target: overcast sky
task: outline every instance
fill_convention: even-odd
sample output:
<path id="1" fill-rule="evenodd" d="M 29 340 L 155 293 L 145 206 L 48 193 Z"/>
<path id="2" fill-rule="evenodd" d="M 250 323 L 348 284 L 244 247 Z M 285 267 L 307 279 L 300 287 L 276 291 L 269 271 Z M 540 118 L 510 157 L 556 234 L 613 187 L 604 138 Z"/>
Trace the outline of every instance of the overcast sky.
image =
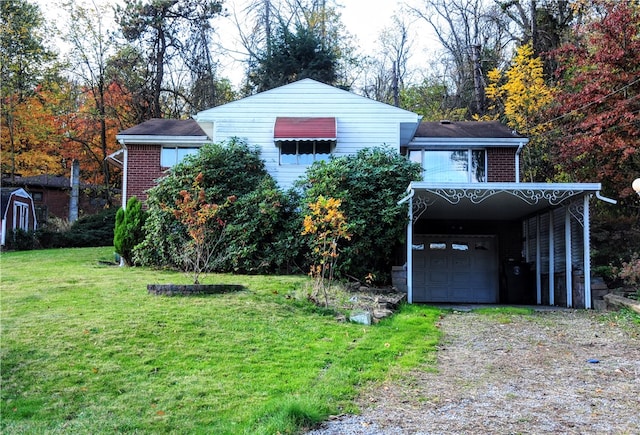
<path id="1" fill-rule="evenodd" d="M 379 33 L 386 27 L 391 26 L 393 14 L 402 15 L 401 8 L 402 3 L 420 4 L 422 0 L 406 0 L 402 2 L 395 0 L 337 0 L 343 7 L 339 8 L 343 22 L 350 33 L 355 36 L 362 54 L 375 55 Z M 424 66 L 433 53 L 433 47 L 438 44 L 424 20 L 418 21 L 414 18 L 409 17 L 413 22 L 410 28 L 411 36 L 414 40 L 410 67 L 417 68 Z M 232 17 L 218 18 L 216 26 L 222 42 L 225 48 L 232 48 L 238 41 L 237 32 Z M 221 67 L 220 76 L 231 78 L 235 85 L 238 81 L 237 78 L 243 74 L 242 64 L 233 61 L 234 58 L 241 58 L 240 53 L 236 56 L 226 56 L 218 58 Z M 35 0 L 45 15 L 50 20 L 59 20 L 61 16 L 61 11 L 57 5 L 60 0 Z M 241 11 L 248 0 L 225 0 L 224 5 L 228 11 Z M 113 4 L 120 0 L 93 0 L 97 5 L 106 4 Z M 75 0 L 79 2 L 83 2 L 91 4 L 89 0 Z"/>

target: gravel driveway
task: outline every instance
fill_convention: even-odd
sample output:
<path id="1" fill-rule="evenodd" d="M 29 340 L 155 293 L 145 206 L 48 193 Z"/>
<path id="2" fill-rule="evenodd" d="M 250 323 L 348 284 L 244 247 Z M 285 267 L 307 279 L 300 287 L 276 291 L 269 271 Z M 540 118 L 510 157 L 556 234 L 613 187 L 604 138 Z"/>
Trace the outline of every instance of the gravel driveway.
<path id="1" fill-rule="evenodd" d="M 337 417 L 307 435 L 395 434 L 640 434 L 640 327 L 634 325 L 623 328 L 595 312 L 582 310 L 557 310 L 525 315 L 486 315 L 458 312 L 446 315 L 441 321 L 443 339 L 438 350 L 438 372 L 415 370 L 401 382 L 384 384 L 364 393 L 360 399 L 361 415 Z"/>

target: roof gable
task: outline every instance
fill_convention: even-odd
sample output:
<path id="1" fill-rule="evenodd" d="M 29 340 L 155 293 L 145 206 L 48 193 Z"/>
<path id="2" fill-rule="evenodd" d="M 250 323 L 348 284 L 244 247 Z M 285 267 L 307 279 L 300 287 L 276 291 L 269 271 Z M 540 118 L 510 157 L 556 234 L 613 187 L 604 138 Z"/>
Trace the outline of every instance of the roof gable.
<path id="1" fill-rule="evenodd" d="M 28 200 L 32 205 L 33 203 L 32 197 L 22 188 L 10 187 L 2 187 L 0 190 L 0 213 L 3 219 L 5 219 L 5 215 L 12 196 L 18 196 Z"/>
<path id="2" fill-rule="evenodd" d="M 360 105 L 368 105 L 376 110 L 399 115 L 408 115 L 419 118 L 415 113 L 361 96 L 354 93 L 307 78 L 253 95 L 219 106 L 199 112 L 194 118 L 200 122 L 206 122 L 216 118 L 220 113 L 267 104 L 294 104 L 298 107 L 305 106 L 316 111 L 320 108 L 316 105 L 337 99 L 349 101 Z M 299 111 L 288 114 L 279 114 L 279 116 L 307 116 Z M 326 111 L 328 116 L 332 116 L 328 113 L 335 109 L 335 105 L 327 104 Z"/>

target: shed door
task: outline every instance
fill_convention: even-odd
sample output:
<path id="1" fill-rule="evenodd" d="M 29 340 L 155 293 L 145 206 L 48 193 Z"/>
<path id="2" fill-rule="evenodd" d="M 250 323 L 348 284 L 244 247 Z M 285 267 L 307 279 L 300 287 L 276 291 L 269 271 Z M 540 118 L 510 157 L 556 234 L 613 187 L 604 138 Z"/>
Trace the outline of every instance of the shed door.
<path id="1" fill-rule="evenodd" d="M 27 231 L 29 230 L 29 204 L 15 200 L 14 204 L 13 229 L 21 229 Z"/>
<path id="2" fill-rule="evenodd" d="M 415 235 L 413 246 L 413 300 L 417 302 L 485 303 L 497 303 L 499 292 L 499 280 L 496 240 L 495 236 L 419 235 Z"/>

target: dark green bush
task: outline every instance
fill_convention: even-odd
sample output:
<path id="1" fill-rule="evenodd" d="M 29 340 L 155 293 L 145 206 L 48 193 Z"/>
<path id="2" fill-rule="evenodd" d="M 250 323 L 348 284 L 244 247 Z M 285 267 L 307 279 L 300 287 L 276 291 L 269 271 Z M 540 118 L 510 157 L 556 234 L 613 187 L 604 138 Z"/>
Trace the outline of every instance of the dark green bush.
<path id="1" fill-rule="evenodd" d="M 35 232 L 30 231 L 26 231 L 22 229 L 16 229 L 7 231 L 4 249 L 9 250 L 21 251 L 26 250 L 32 250 L 37 247 L 38 243 Z"/>
<path id="2" fill-rule="evenodd" d="M 114 238 L 113 240 L 115 252 L 119 254 L 127 265 L 133 264 L 133 248 L 144 240 L 144 233 L 143 229 L 147 216 L 147 212 L 142 209 L 142 203 L 134 196 L 127 201 L 126 209 L 120 208 L 117 212 L 115 218 Z"/>
<path id="3" fill-rule="evenodd" d="M 300 235 L 301 224 L 296 209 L 299 200 L 291 194 L 286 194 L 277 188 L 276 184 L 271 177 L 265 177 L 255 190 L 239 198 L 232 208 L 233 217 L 228 221 L 227 230 L 227 248 L 230 255 L 229 259 L 232 270 L 245 273 L 263 273 L 275 271 L 286 272 L 301 272 L 298 255 L 303 245 Z"/>
<path id="4" fill-rule="evenodd" d="M 111 246 L 113 242 L 116 208 L 108 208 L 97 214 L 84 216 L 80 218 L 72 225 L 68 231 L 60 232 L 54 231 L 46 228 L 40 229 L 35 233 L 41 248 L 85 247 Z"/>
<path id="5" fill-rule="evenodd" d="M 134 249 L 134 260 L 143 265 L 161 267 L 182 268 L 183 247 L 188 239 L 184 226 L 162 205 L 174 206 L 181 190 L 191 190 L 193 181 L 200 172 L 204 175 L 200 184 L 205 190 L 208 203 L 222 204 L 231 195 L 238 199 L 217 216 L 225 223 L 224 237 L 219 248 L 223 252 L 216 258 L 225 258 L 222 262 L 217 261 L 211 265 L 211 270 L 228 272 L 261 273 L 291 269 L 299 252 L 299 237 L 292 233 L 292 221 L 296 215 L 294 211 L 296 203 L 280 190 L 265 169 L 257 147 L 251 147 L 239 140 L 233 140 L 226 144 L 212 144 L 204 146 L 197 155 L 191 156 L 175 167 L 150 190 L 147 203 L 149 214 L 144 228 L 146 239 Z"/>
<path id="6" fill-rule="evenodd" d="M 407 220 L 407 205 L 397 205 L 398 200 L 403 197 L 410 182 L 421 180 L 421 166 L 399 155 L 396 151 L 386 147 L 375 147 L 362 150 L 355 155 L 333 158 L 328 161 L 315 162 L 308 170 L 305 178 L 298 185 L 302 190 L 301 210 L 306 213 L 309 203 L 315 202 L 320 195 L 341 199 L 342 203 L 341 208 L 346 217 L 352 237 L 350 241 L 341 241 L 338 273 L 343 277 L 354 277 L 362 281 L 370 274 L 377 283 L 387 282 L 390 276 L 396 245 L 404 240 Z"/>

